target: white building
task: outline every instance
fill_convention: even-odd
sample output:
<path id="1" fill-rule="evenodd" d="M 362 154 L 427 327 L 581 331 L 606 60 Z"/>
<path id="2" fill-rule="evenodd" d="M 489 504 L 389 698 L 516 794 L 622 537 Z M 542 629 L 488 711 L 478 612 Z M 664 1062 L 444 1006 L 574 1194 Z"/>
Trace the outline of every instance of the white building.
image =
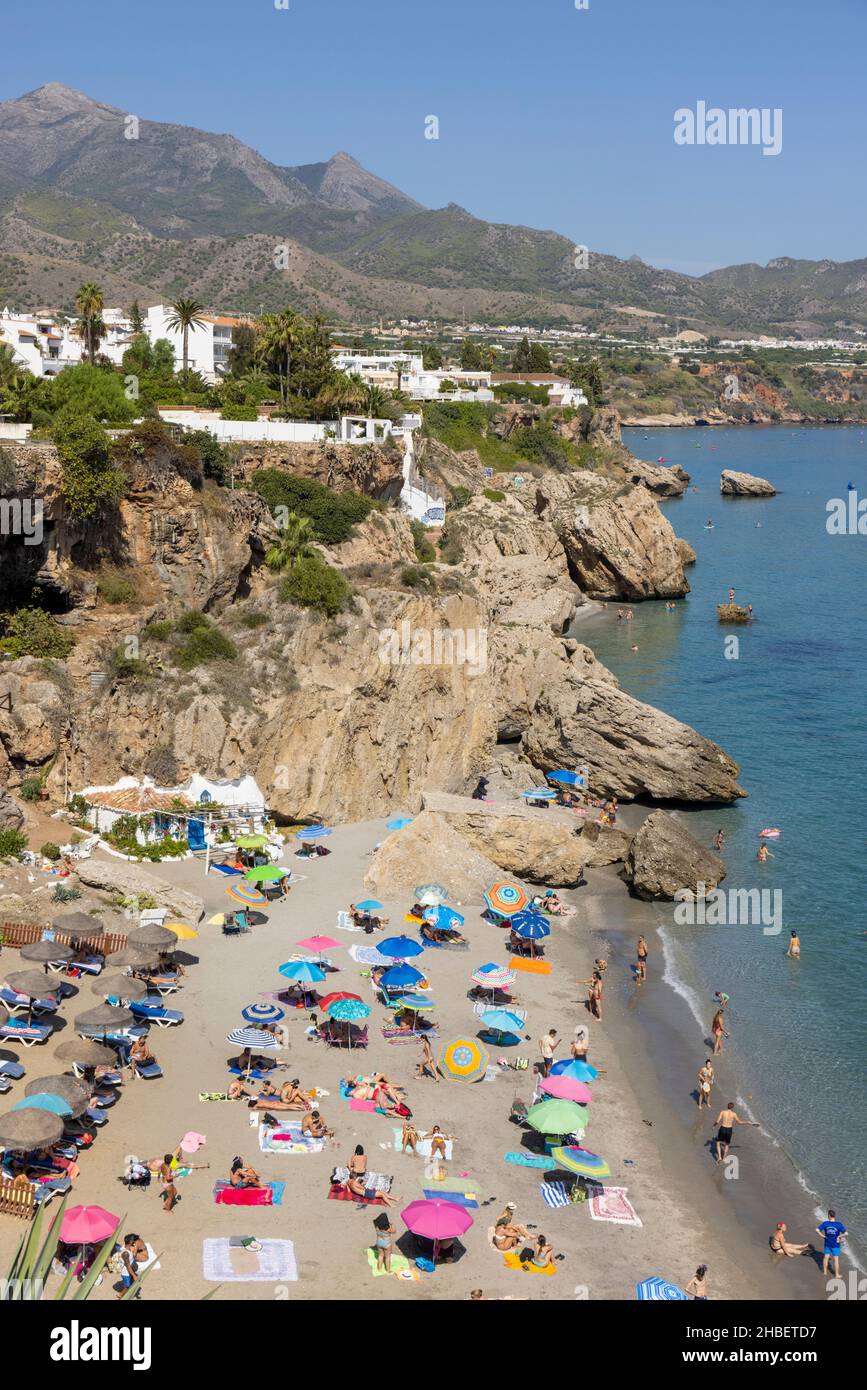
<path id="1" fill-rule="evenodd" d="M 214 384 L 228 371 L 233 329 L 247 320 L 228 316 L 214 316 L 202 314 L 200 324 L 188 330 L 188 368 L 197 372 L 210 384 Z M 163 338 L 171 344 L 174 354 L 176 372 L 183 369 L 183 332 L 168 326 L 173 314 L 170 306 L 160 304 L 148 307 L 143 327 L 152 345 Z"/>
<path id="2" fill-rule="evenodd" d="M 218 411 L 203 410 L 193 407 L 173 407 L 159 410 L 160 417 L 169 424 L 192 430 L 205 429 L 221 442 L 317 443 L 332 440 L 337 443 L 352 444 L 381 443 L 394 434 L 400 435 L 420 426 L 421 420 L 416 416 L 405 416 L 400 422 L 347 415 L 336 421 L 285 421 L 262 416 L 254 421 L 224 420 Z"/>
<path id="3" fill-rule="evenodd" d="M 7 306 L 0 314 L 0 340 L 12 347 L 17 363 L 37 377 L 55 376 L 67 366 L 76 365 L 86 358 L 84 343 L 75 331 L 74 324 L 61 315 L 50 312 L 12 312 Z M 119 309 L 106 309 L 103 313 L 105 332 L 97 350 L 119 367 L 132 336 L 131 324 L 125 312 Z"/>

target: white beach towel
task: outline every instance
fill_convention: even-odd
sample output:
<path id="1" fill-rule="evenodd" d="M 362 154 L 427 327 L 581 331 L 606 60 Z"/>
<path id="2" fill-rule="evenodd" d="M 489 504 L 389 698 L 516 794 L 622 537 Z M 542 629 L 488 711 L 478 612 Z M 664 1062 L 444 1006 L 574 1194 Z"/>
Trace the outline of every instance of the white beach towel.
<path id="1" fill-rule="evenodd" d="M 613 1187 L 605 1187 L 588 1199 L 592 1219 L 626 1226 L 641 1227 L 642 1223 L 626 1196 L 627 1188 Z"/>
<path id="2" fill-rule="evenodd" d="M 318 1153 L 324 1150 L 325 1140 L 302 1136 L 300 1124 L 281 1124 L 275 1129 L 270 1126 L 260 1124 L 258 1130 L 259 1146 L 262 1153 L 269 1155 L 287 1155 L 299 1153 Z M 276 1140 L 273 1135 L 287 1133 L 292 1135 L 292 1140 Z"/>
<path id="3" fill-rule="evenodd" d="M 268 1238 L 261 1241 L 261 1250 L 254 1252 L 243 1250 L 242 1255 L 249 1267 L 248 1271 L 240 1273 L 233 1262 L 234 1254 L 240 1247 L 231 1247 L 228 1238 L 208 1238 L 203 1240 L 203 1276 L 206 1280 L 220 1282 L 298 1282 L 298 1273 L 293 1241 Z"/>
<path id="4" fill-rule="evenodd" d="M 431 1157 L 431 1143 L 429 1139 L 419 1139 L 417 1147 L 418 1156 Z M 396 1128 L 393 1130 L 394 1138 L 394 1147 L 396 1151 L 402 1152 L 402 1128 Z M 447 1138 L 445 1148 L 445 1155 L 447 1161 L 452 1158 L 453 1141 Z M 406 1151 L 411 1155 L 411 1150 Z"/>

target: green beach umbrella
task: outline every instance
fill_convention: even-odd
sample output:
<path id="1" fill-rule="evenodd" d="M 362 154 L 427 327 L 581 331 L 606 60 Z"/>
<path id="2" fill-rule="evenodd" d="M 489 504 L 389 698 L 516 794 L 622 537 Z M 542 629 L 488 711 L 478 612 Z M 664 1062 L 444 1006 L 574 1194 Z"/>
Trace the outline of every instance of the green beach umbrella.
<path id="1" fill-rule="evenodd" d="M 527 1114 L 527 1122 L 540 1133 L 555 1135 L 568 1135 L 586 1128 L 588 1121 L 588 1112 L 586 1108 L 573 1102 L 556 1099 L 541 1102 L 532 1107 Z"/>
<path id="2" fill-rule="evenodd" d="M 239 848 L 251 849 L 262 848 L 268 844 L 268 837 L 262 834 L 251 834 L 237 837 L 236 844 Z"/>
<path id="3" fill-rule="evenodd" d="M 263 865 L 251 869 L 246 872 L 245 877 L 248 881 L 255 883 L 260 882 L 271 882 L 284 878 L 289 871 L 276 865 Z"/>

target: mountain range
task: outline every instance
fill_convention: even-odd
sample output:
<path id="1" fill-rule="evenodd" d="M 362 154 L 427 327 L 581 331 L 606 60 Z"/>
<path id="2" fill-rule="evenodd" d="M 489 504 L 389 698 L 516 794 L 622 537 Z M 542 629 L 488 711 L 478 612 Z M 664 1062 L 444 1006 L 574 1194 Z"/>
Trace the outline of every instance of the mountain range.
<path id="1" fill-rule="evenodd" d="M 190 293 L 213 309 L 261 312 L 287 304 L 343 322 L 363 322 L 384 315 L 515 322 L 583 322 L 594 328 L 655 334 L 674 326 L 712 333 L 845 334 L 867 326 L 867 259 L 843 263 L 782 258 L 760 265 L 731 266 L 696 278 L 591 251 L 587 270 L 576 268 L 574 243 L 556 232 L 482 221 L 456 204 L 429 210 L 340 151 L 323 163 L 278 167 L 232 136 L 137 118 L 60 84 L 51 83 L 0 105 L 0 305 L 71 307 L 76 287 L 84 279 L 98 280 L 108 303 L 151 302 Z"/>

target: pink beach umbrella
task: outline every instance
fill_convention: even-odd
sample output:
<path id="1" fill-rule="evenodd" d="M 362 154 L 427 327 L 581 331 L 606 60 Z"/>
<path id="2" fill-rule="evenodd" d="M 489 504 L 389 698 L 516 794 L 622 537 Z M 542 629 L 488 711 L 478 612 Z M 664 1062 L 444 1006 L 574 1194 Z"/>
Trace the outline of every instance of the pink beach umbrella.
<path id="1" fill-rule="evenodd" d="M 436 1260 L 437 1248 L 440 1241 L 461 1235 L 473 1225 L 473 1219 L 465 1208 L 441 1199 L 423 1199 L 412 1202 L 402 1211 L 401 1216 L 408 1229 L 415 1235 L 432 1240 L 434 1244 L 434 1260 Z"/>
<path id="2" fill-rule="evenodd" d="M 60 1238 L 65 1243 L 76 1245 L 88 1245 L 100 1243 L 115 1233 L 119 1223 L 119 1218 L 98 1205 L 81 1205 L 68 1209 L 64 1214 L 61 1225 Z"/>
<path id="3" fill-rule="evenodd" d="M 345 944 L 327 936 L 319 935 L 315 935 L 295 943 L 299 946 L 298 947 L 316 954 L 321 958 L 326 951 L 335 949 Z"/>
<path id="4" fill-rule="evenodd" d="M 592 1099 L 592 1094 L 588 1085 L 567 1075 L 553 1075 L 540 1080 L 539 1087 L 542 1092 L 553 1097 L 574 1102 L 578 1104 L 588 1104 Z"/>

